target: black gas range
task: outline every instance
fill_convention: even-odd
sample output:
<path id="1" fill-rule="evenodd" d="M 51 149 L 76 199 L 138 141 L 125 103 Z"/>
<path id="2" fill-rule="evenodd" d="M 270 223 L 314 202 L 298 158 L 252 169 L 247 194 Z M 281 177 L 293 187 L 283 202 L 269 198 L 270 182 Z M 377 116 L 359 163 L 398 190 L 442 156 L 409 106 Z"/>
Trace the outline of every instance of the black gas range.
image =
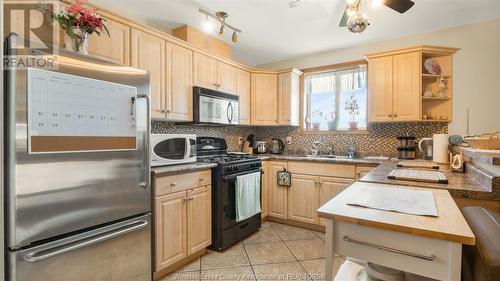
<path id="1" fill-rule="evenodd" d="M 217 167 L 212 169 L 212 244 L 210 248 L 218 251 L 226 249 L 240 241 L 258 230 L 261 226 L 261 212 L 245 220 L 236 222 L 236 211 L 235 188 L 238 176 L 257 172 L 262 173 L 262 165 L 261 161 L 257 156 L 242 154 L 232 154 L 227 152 L 227 144 L 225 140 L 220 138 L 204 137 L 197 137 L 197 161 L 207 163 L 218 163 Z"/>

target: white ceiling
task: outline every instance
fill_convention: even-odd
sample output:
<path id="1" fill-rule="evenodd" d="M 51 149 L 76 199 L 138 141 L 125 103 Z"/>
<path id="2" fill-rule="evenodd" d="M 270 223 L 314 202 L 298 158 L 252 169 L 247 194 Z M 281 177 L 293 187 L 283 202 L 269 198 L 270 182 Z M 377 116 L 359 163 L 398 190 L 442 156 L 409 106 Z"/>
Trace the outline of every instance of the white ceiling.
<path id="1" fill-rule="evenodd" d="M 363 34 L 353 34 L 338 26 L 345 4 L 345 0 L 303 0 L 298 7 L 291 9 L 288 5 L 289 0 L 119 0 L 89 0 L 90 3 L 109 11 L 169 29 L 188 24 L 201 30 L 205 19 L 198 11 L 199 7 L 214 13 L 222 9 L 229 14 L 228 23 L 242 29 L 238 43 L 231 43 L 231 33 L 227 31 L 224 40 L 233 45 L 233 54 L 236 59 L 251 65 L 256 65 L 278 61 L 327 50 L 342 48 L 364 43 L 431 31 L 461 25 L 500 18 L 500 0 L 414 0 L 415 6 L 402 15 L 384 6 L 374 8 L 369 5 L 363 9 L 368 14 L 371 25 Z M 214 21 L 213 35 L 217 33 L 217 27 Z M 498 36 L 498 31 L 492 32 L 492 36 Z"/>

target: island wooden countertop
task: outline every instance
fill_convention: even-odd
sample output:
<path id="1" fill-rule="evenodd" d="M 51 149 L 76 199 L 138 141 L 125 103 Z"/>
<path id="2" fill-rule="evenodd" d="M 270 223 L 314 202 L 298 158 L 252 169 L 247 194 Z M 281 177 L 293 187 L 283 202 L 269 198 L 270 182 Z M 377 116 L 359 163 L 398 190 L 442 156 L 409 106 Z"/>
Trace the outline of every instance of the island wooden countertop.
<path id="1" fill-rule="evenodd" d="M 349 187 L 319 208 L 318 213 L 319 216 L 327 219 L 383 229 L 454 242 L 464 244 L 471 245 L 475 245 L 475 237 L 456 204 L 448 191 L 443 189 L 434 189 L 372 183 L 357 182 Z M 421 216 L 388 211 L 372 209 L 363 207 L 348 205 L 347 202 L 352 196 L 355 196 L 358 190 L 363 187 L 387 187 L 418 190 L 432 190 L 439 216 L 435 217 Z"/>

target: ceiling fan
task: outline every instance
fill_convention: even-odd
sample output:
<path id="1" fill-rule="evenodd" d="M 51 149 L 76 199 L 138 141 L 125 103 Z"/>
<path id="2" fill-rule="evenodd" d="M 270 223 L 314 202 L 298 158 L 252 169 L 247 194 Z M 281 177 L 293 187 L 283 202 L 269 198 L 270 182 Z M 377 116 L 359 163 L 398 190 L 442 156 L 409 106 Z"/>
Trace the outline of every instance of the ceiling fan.
<path id="1" fill-rule="evenodd" d="M 359 8 L 362 1 L 368 1 L 366 0 L 346 0 L 346 7 L 343 14 L 339 24 L 340 27 L 347 27 L 348 30 L 354 33 L 361 33 L 368 27 L 369 23 L 366 15 L 360 12 Z M 411 8 L 415 3 L 411 0 L 371 0 L 371 3 L 382 4 L 402 14 Z M 289 7 L 292 8 L 298 7 L 303 0 L 289 0 Z"/>

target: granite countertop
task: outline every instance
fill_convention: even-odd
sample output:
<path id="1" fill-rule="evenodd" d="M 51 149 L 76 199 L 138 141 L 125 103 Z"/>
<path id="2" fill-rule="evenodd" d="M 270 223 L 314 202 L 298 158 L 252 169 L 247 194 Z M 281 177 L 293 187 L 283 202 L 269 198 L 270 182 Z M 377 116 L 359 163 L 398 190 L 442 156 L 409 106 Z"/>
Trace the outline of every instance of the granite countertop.
<path id="1" fill-rule="evenodd" d="M 214 167 L 218 167 L 216 163 L 201 163 L 196 162 L 192 163 L 182 164 L 166 166 L 154 167 L 151 168 L 151 172 L 153 176 L 161 176 L 166 175 L 183 172 L 190 172 L 202 170 L 210 169 Z"/>
<path id="2" fill-rule="evenodd" d="M 431 183 L 388 179 L 387 176 L 392 170 L 397 168 L 397 162 L 385 162 L 381 164 L 369 173 L 360 179 L 360 181 L 365 182 L 379 183 L 408 186 L 443 189 L 447 189 L 453 197 L 462 198 L 478 199 L 500 201 L 500 189 L 496 188 L 493 189 L 486 187 L 476 180 L 469 174 L 465 173 L 453 173 L 448 165 L 440 165 L 440 170 L 444 173 L 448 180 L 448 184 Z"/>
<path id="3" fill-rule="evenodd" d="M 294 161 L 317 162 L 322 162 L 336 164 L 344 164 L 359 165 L 376 166 L 382 163 L 386 162 L 391 160 L 372 159 L 358 158 L 351 159 L 345 158 L 330 158 L 318 156 L 316 157 L 310 157 L 298 155 L 276 154 L 255 154 L 262 160 L 271 160 Z"/>

